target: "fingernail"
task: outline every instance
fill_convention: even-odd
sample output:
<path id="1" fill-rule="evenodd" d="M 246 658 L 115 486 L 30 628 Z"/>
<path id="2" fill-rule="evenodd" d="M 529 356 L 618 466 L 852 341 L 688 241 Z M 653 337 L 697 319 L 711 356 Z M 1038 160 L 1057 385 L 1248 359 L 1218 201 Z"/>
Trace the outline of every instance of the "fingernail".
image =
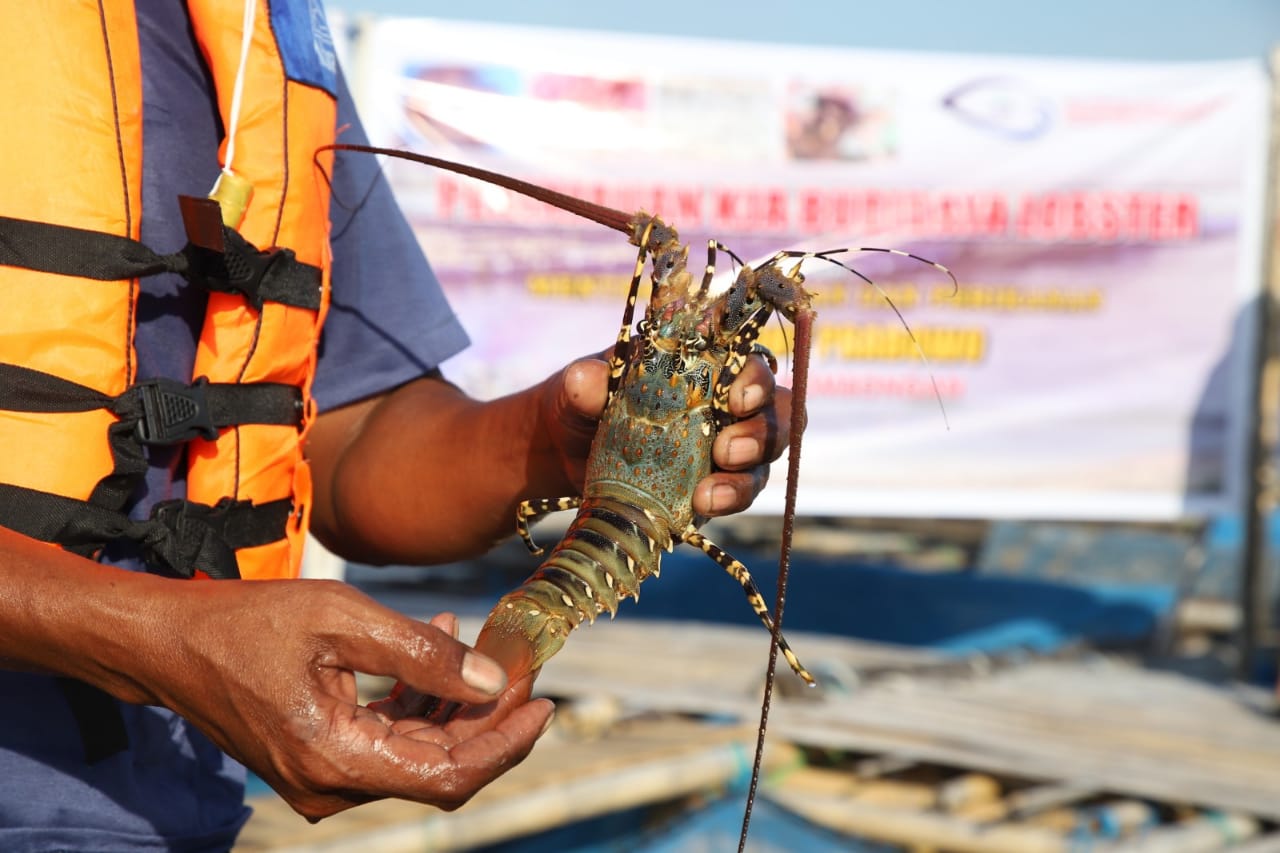
<path id="1" fill-rule="evenodd" d="M 736 501 L 737 495 L 736 491 L 731 486 L 725 485 L 717 485 L 712 488 L 710 497 L 711 511 L 718 512 L 730 507 Z"/>
<path id="2" fill-rule="evenodd" d="M 489 694 L 495 695 L 505 688 L 507 680 L 505 671 L 495 662 L 490 659 L 468 651 L 464 657 L 461 673 L 463 681 L 473 688 Z"/>
<path id="3" fill-rule="evenodd" d="M 745 412 L 751 412 L 763 405 L 765 397 L 764 389 L 761 385 L 753 384 L 748 386 L 743 390 L 741 398 L 741 404 Z"/>
<path id="4" fill-rule="evenodd" d="M 539 733 L 538 737 L 542 737 L 550 729 L 555 718 L 555 711 L 554 708 L 548 717 Z"/>
<path id="5" fill-rule="evenodd" d="M 737 437 L 730 440 L 727 449 L 727 465 L 741 465 L 760 461 L 761 455 L 760 444 L 758 440 L 748 437 Z"/>

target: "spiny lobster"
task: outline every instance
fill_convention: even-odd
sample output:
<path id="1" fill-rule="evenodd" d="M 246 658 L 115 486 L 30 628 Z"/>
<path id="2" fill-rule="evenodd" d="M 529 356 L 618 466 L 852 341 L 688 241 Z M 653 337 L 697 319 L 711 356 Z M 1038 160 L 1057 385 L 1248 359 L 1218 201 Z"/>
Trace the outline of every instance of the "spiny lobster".
<path id="1" fill-rule="evenodd" d="M 588 458 L 583 495 L 524 501 L 517 510 L 517 531 L 533 553 L 542 554 L 530 536 L 529 521 L 551 512 L 577 508 L 577 516 L 559 544 L 526 582 L 500 599 L 482 627 L 475 648 L 501 662 L 513 681 L 540 667 L 558 651 L 573 628 L 607 610 L 613 616 L 621 599 L 638 596 L 640 583 L 659 572 L 662 552 L 681 542 L 698 547 L 740 583 L 751 605 L 772 636 L 757 750 L 742 833 L 744 844 L 759 772 L 777 653 L 781 651 L 796 674 L 812 686 L 815 682 L 780 634 L 802 437 L 813 295 L 803 287 L 802 263 L 809 258 L 827 261 L 871 281 L 831 256 L 851 251 L 888 251 L 930 264 L 955 279 L 945 267 L 906 252 L 874 248 L 817 252 L 781 251 L 753 268 L 717 240 L 709 241 L 706 267 L 699 281 L 687 270 L 688 250 L 673 227 L 644 212 L 630 215 L 503 175 L 415 153 L 341 143 L 333 148 L 401 157 L 474 177 L 533 197 L 625 233 L 639 250 L 618 337 L 611 357 L 607 403 Z M 733 420 L 729 405 L 729 388 L 751 355 L 761 352 L 777 370 L 773 356 L 756 342 L 760 331 L 776 310 L 795 327 L 789 469 L 777 599 L 772 617 L 746 567 L 697 531 L 702 521 L 691 508 L 694 486 L 711 471 L 711 445 L 718 431 Z M 741 267 L 733 284 L 721 294 L 711 295 L 717 252 L 726 253 Z M 652 289 L 649 304 L 633 335 L 631 327 L 645 264 L 652 259 Z"/>
<path id="2" fill-rule="evenodd" d="M 680 541 L 700 548 L 740 582 L 753 608 L 770 631 L 775 626 L 746 567 L 699 533 L 691 499 L 695 484 L 711 471 L 711 445 L 719 429 L 730 422 L 729 388 L 756 347 L 760 327 L 776 309 L 792 320 L 812 315 L 811 296 L 803 287 L 798 265 L 788 274 L 775 262 L 754 269 L 744 265 L 736 282 L 722 296 L 710 296 L 716 250 L 728 251 L 711 241 L 706 270 L 698 284 L 686 268 L 688 251 L 673 228 L 643 212 L 628 220 L 631 242 L 640 247 L 623 322 L 611 361 L 608 401 L 588 458 L 585 487 L 581 496 L 523 502 L 517 512 L 517 531 L 535 554 L 542 553 L 529 535 L 528 521 L 550 512 L 577 508 L 577 517 L 553 552 L 522 586 L 502 598 L 486 621 L 476 647 L 504 663 L 515 677 L 540 666 L 558 651 L 570 631 L 606 610 L 615 615 L 620 598 L 638 597 L 640 583 L 659 572 L 661 553 Z M 633 337 L 630 326 L 646 257 L 653 258 L 653 295 Z M 795 672 L 811 685 L 814 680 L 781 637 L 778 645 Z"/>

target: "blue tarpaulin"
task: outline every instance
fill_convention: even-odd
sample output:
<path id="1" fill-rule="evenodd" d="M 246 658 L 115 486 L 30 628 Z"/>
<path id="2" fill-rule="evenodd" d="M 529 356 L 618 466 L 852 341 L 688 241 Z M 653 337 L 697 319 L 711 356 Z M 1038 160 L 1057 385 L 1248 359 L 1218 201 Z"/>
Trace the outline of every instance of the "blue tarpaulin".
<path id="1" fill-rule="evenodd" d="M 922 573 L 838 559 L 808 557 L 795 560 L 790 573 L 784 624 L 788 630 L 822 632 L 887 643 L 927 647 L 958 653 L 999 652 L 1021 648 L 1046 653 L 1077 642 L 1108 646 L 1141 643 L 1154 635 L 1176 605 L 1176 591 L 1170 584 L 1066 583 L 1033 578 L 999 577 L 972 572 Z M 643 586 L 640 605 L 625 604 L 627 618 L 694 620 L 748 625 L 760 623 L 734 581 L 711 560 L 691 549 L 679 549 L 664 559 L 662 578 Z M 740 553 L 772 608 L 777 576 L 776 556 Z"/>

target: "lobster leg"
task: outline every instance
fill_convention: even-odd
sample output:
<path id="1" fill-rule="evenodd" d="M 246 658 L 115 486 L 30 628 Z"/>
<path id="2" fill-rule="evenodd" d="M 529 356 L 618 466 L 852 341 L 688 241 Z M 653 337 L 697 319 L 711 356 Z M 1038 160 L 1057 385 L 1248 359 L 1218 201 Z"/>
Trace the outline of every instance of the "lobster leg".
<path id="1" fill-rule="evenodd" d="M 721 251 L 727 254 L 740 265 L 744 265 L 742 259 L 729 248 L 715 239 L 710 239 L 708 243 L 708 259 L 704 274 L 695 298 L 700 299 L 705 298 L 708 293 L 716 271 L 716 251 Z"/>
<path id="2" fill-rule="evenodd" d="M 631 326 L 640 285 L 648 252 L 648 244 L 654 228 L 654 220 L 650 219 L 645 225 L 638 241 L 639 249 L 637 258 L 628 292 L 626 307 L 616 342 L 614 352 L 609 361 L 610 376 L 608 386 L 608 399 L 612 399 L 619 387 L 628 362 L 631 337 Z"/>
<path id="3" fill-rule="evenodd" d="M 771 351 L 763 345 L 758 343 L 753 343 L 751 350 L 751 354 L 758 354 L 765 358 L 769 366 L 772 373 L 777 374 L 778 370 L 778 361 Z"/>
<path id="4" fill-rule="evenodd" d="M 718 428 L 722 428 L 735 420 L 730 410 L 729 397 L 730 388 L 744 367 L 749 356 L 763 347 L 759 347 L 756 341 L 762 325 L 767 322 L 772 313 L 772 308 L 765 304 L 749 316 L 730 343 L 731 353 L 717 380 L 712 392 L 712 407 Z M 776 372 L 777 363 L 772 354 L 764 350 L 771 367 Z"/>
<path id="5" fill-rule="evenodd" d="M 556 512 L 579 508 L 582 502 L 582 496 L 572 497 L 534 499 L 523 501 L 517 508 L 516 530 L 532 554 L 536 556 L 543 553 L 544 549 L 533 541 L 529 527 L 531 522 L 546 515 Z"/>
<path id="6" fill-rule="evenodd" d="M 767 629 L 772 633 L 774 629 L 774 623 L 764 602 L 763 597 L 745 565 L 690 527 L 682 536 L 682 541 L 699 548 L 720 566 L 741 585 L 750 605 Z M 812 685 L 817 682 L 800 662 L 784 638 L 779 637 L 778 641 L 779 649 L 794 672 L 808 684 Z"/>

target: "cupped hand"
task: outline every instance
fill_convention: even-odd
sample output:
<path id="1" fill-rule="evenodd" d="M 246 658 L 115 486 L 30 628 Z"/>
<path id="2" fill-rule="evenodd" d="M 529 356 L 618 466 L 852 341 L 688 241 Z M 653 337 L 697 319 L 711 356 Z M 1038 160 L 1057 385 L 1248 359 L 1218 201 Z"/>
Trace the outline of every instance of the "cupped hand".
<path id="1" fill-rule="evenodd" d="M 791 391 L 778 385 L 763 357 L 751 356 L 729 390 L 730 411 L 738 420 L 719 431 L 712 447 L 713 472 L 698 483 L 693 496 L 693 511 L 705 517 L 729 515 L 746 509 L 767 483 L 770 462 L 777 459 L 788 445 L 790 434 Z M 574 362 L 548 384 L 546 419 L 551 438 L 561 456 L 569 480 L 580 491 L 585 477 L 585 461 L 607 398 L 608 364 L 600 358 L 586 358 Z"/>
<path id="2" fill-rule="evenodd" d="M 262 777 L 299 813 L 314 821 L 364 802 L 392 796 L 453 810 L 526 756 L 549 722 L 554 708 L 548 700 L 529 701 L 530 679 L 509 686 L 500 666 L 454 639 L 457 622 L 447 615 L 424 624 L 383 607 L 344 583 L 305 581 L 220 581 L 203 584 L 200 607 L 172 608 L 184 616 L 177 635 L 184 639 L 180 653 L 150 662 L 152 697 L 192 721 L 225 751 Z M 468 718 L 441 726 L 410 715 L 390 702 L 361 706 L 356 693 L 355 672 L 392 677 L 413 690 L 470 706 Z"/>

